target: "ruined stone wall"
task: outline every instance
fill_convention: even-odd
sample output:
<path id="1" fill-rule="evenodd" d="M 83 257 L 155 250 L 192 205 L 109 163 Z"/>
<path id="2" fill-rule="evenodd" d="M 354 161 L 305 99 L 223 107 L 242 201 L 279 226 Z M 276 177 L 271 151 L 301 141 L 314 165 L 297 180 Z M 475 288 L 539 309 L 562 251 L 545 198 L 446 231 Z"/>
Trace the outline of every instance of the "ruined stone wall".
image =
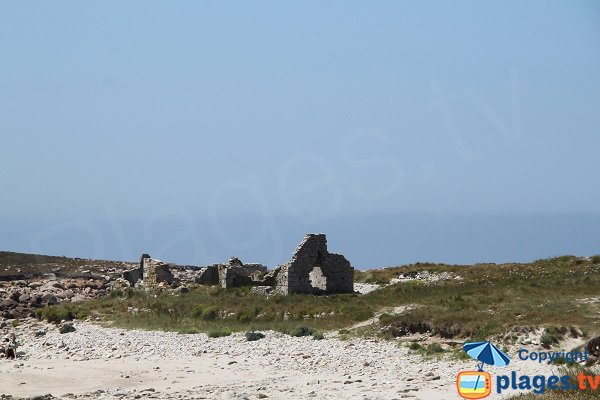
<path id="1" fill-rule="evenodd" d="M 258 284 L 253 278 L 256 274 L 267 273 L 267 269 L 264 265 L 258 264 L 250 264 L 246 265 L 224 265 L 219 267 L 219 274 L 221 286 L 224 288 L 228 288 L 246 286 L 250 286 Z"/>
<path id="2" fill-rule="evenodd" d="M 134 285 L 137 282 L 143 278 L 143 268 L 136 268 L 136 269 L 125 271 L 122 274 L 122 278 L 129 282 L 130 285 Z"/>
<path id="3" fill-rule="evenodd" d="M 303 293 L 308 294 L 353 293 L 353 269 L 344 256 L 328 252 L 326 236 L 322 234 L 308 234 L 297 248 L 291 260 L 283 266 L 277 275 L 275 292 L 281 294 Z"/>
<path id="4" fill-rule="evenodd" d="M 267 267 L 261 264 L 244 264 L 236 257 L 232 257 L 227 264 L 216 264 L 206 267 L 201 271 L 196 279 L 196 283 L 214 285 L 218 284 L 225 288 L 230 288 L 244 286 L 250 286 L 262 284 L 262 281 L 258 282 L 255 278 L 268 272 Z"/>
<path id="5" fill-rule="evenodd" d="M 199 274 L 197 278 L 195 279 L 196 283 L 207 285 L 216 285 L 220 283 L 218 268 L 218 265 L 210 265 L 202 270 Z"/>
<path id="6" fill-rule="evenodd" d="M 354 275 L 354 268 L 352 268 L 350 262 L 341 254 L 330 253 L 326 255 L 325 264 L 325 273 L 327 277 L 326 290 L 327 293 L 354 293 L 354 288 L 353 281 Z"/>
<path id="7" fill-rule="evenodd" d="M 169 284 L 173 282 L 173 276 L 169 270 L 168 266 L 162 262 L 158 260 L 152 259 L 148 257 L 143 257 L 141 261 L 143 270 L 143 278 L 144 286 L 150 289 L 158 287 L 158 284 L 163 282 Z"/>

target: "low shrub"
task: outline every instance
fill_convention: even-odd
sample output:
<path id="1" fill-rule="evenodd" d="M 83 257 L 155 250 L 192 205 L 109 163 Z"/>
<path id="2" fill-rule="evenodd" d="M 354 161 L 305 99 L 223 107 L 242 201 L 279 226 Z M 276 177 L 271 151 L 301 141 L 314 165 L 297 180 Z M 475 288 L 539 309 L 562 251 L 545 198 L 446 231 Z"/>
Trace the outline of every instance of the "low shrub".
<path id="1" fill-rule="evenodd" d="M 422 345 L 417 342 L 410 342 L 408 346 L 409 349 L 413 351 L 418 351 L 422 349 L 423 349 Z"/>
<path id="2" fill-rule="evenodd" d="M 314 330 L 308 327 L 304 326 L 299 326 L 290 332 L 290 336 L 297 337 L 310 336 L 314 334 Z"/>
<path id="3" fill-rule="evenodd" d="M 59 328 L 59 333 L 62 334 L 73 332 L 77 331 L 72 323 L 63 323 Z"/>
<path id="4" fill-rule="evenodd" d="M 37 308 L 36 313 L 37 318 L 41 320 L 44 319 L 51 323 L 55 323 L 57 324 L 64 320 L 65 321 L 69 321 L 75 319 L 80 319 L 85 317 L 88 315 L 87 311 L 72 305 L 64 305 L 60 305 L 52 306 L 47 306 L 43 308 Z"/>
<path id="5" fill-rule="evenodd" d="M 551 348 L 554 345 L 560 343 L 564 336 L 559 330 L 546 328 L 542 334 L 540 338 L 540 342 L 541 346 L 547 349 Z"/>
<path id="6" fill-rule="evenodd" d="M 207 307 L 200 305 L 194 308 L 192 312 L 192 316 L 197 319 L 201 319 L 207 321 L 216 320 L 219 315 L 219 311 L 217 307 L 211 306 Z"/>
<path id="7" fill-rule="evenodd" d="M 245 323 L 250 322 L 255 320 L 257 314 L 257 310 L 253 309 L 244 309 L 238 313 L 237 318 L 240 322 L 244 322 Z"/>
<path id="8" fill-rule="evenodd" d="M 214 328 L 208 331 L 207 333 L 208 337 L 212 338 L 216 338 L 229 336 L 232 334 L 231 330 L 221 327 L 217 327 L 219 328 Z"/>
<path id="9" fill-rule="evenodd" d="M 323 333 L 321 332 L 315 332 L 312 334 L 313 340 L 321 340 L 325 339 L 325 337 Z"/>
<path id="10" fill-rule="evenodd" d="M 206 320 L 214 320 L 218 318 L 219 312 L 218 308 L 216 307 L 208 307 L 203 311 L 201 319 Z"/>
<path id="11" fill-rule="evenodd" d="M 434 343 L 429 344 L 426 348 L 426 352 L 429 356 L 430 355 L 444 352 L 444 350 L 439 343 L 434 342 Z"/>
<path id="12" fill-rule="evenodd" d="M 260 332 L 249 331 L 245 333 L 246 340 L 249 341 L 256 341 L 264 338 L 265 336 L 264 334 Z"/>
<path id="13" fill-rule="evenodd" d="M 193 315 L 191 316 L 198 319 L 201 318 L 203 311 L 203 307 L 201 306 L 197 306 L 195 307 L 194 307 L 191 314 Z"/>

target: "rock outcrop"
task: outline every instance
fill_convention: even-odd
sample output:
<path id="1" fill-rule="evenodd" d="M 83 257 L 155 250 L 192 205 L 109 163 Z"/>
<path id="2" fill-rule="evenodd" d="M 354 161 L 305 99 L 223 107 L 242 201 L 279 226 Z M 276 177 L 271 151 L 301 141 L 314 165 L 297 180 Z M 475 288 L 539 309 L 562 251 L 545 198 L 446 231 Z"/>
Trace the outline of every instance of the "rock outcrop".
<path id="1" fill-rule="evenodd" d="M 99 297 L 106 295 L 111 280 L 109 276 L 62 278 L 50 274 L 46 277 L 35 277 L 28 280 L 0 281 L 0 317 L 14 319 L 19 319 L 35 315 L 35 309 L 64 302 L 77 302 Z"/>

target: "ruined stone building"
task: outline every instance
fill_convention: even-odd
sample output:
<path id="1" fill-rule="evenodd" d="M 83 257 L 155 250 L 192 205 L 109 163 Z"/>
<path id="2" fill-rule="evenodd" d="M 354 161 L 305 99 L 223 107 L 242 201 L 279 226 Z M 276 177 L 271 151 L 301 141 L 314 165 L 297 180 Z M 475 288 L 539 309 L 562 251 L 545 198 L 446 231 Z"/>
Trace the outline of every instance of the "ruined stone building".
<path id="1" fill-rule="evenodd" d="M 269 272 L 266 267 L 260 264 L 243 264 L 237 257 L 232 257 L 227 264 L 217 264 L 205 267 L 195 280 L 201 284 L 219 285 L 224 288 L 228 288 L 244 286 L 253 286 L 256 292 L 263 293 L 290 294 L 294 293 L 317 294 L 353 293 L 353 268 L 343 255 L 328 252 L 326 236 L 322 234 L 310 234 L 305 237 L 296 250 L 289 262 Z"/>
<path id="2" fill-rule="evenodd" d="M 289 262 L 270 271 L 263 264 L 245 264 L 236 257 L 232 257 L 227 263 L 210 265 L 201 269 L 195 278 L 189 277 L 199 284 L 210 285 L 219 285 L 225 289 L 246 286 L 251 286 L 255 292 L 266 294 L 321 294 L 354 293 L 353 280 L 354 270 L 349 262 L 343 255 L 328 252 L 326 234 L 307 234 L 299 245 Z M 138 268 L 125 272 L 123 276 L 132 286 L 139 285 L 147 289 L 162 287 L 161 283 L 170 284 L 175 280 L 169 265 L 143 254 Z"/>
<path id="3" fill-rule="evenodd" d="M 137 268 L 123 273 L 123 278 L 129 282 L 132 286 L 143 281 L 143 286 L 147 288 L 156 288 L 160 283 L 171 284 L 174 280 L 173 276 L 167 264 L 164 263 L 159 260 L 153 259 L 147 254 L 143 254 L 140 259 L 139 267 Z"/>
<path id="4" fill-rule="evenodd" d="M 327 242 L 325 234 L 308 234 L 297 248 L 290 261 L 279 267 L 275 275 L 275 293 L 282 294 L 302 293 L 309 294 L 353 293 L 353 276 L 354 270 L 343 255 L 334 253 L 328 253 Z"/>
<path id="5" fill-rule="evenodd" d="M 236 257 L 232 257 L 227 264 L 216 264 L 206 267 L 199 275 L 196 279 L 196 283 L 215 285 L 219 285 L 224 288 L 229 288 L 245 286 L 254 286 L 258 284 L 260 278 L 268 272 L 267 267 L 261 264 L 244 264 Z"/>

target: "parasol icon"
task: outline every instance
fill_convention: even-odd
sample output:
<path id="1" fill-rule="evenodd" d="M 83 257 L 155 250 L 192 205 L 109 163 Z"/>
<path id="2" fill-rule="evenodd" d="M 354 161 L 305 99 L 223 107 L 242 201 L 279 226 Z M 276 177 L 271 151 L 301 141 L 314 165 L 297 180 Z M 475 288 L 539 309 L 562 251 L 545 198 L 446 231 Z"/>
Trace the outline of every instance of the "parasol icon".
<path id="1" fill-rule="evenodd" d="M 468 342 L 464 344 L 463 349 L 469 356 L 481 362 L 479 369 L 482 370 L 484 364 L 495 366 L 507 366 L 510 362 L 510 358 L 505 353 L 498 349 L 495 345 L 488 341 L 482 342 Z"/>

